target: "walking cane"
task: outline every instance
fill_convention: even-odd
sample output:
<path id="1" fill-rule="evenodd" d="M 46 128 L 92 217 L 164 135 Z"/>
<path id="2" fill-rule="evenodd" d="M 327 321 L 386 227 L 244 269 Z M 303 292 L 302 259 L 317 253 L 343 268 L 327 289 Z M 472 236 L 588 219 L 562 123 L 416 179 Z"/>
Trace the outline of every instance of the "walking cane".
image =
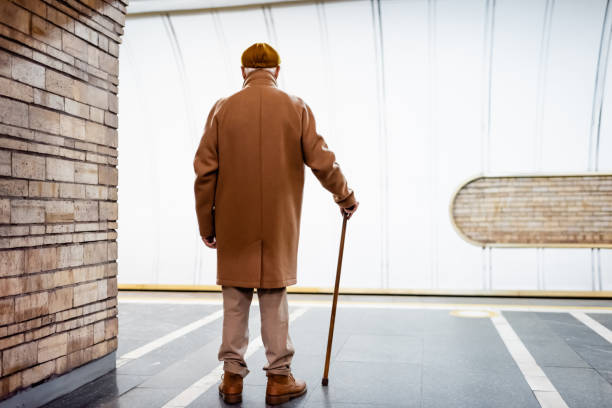
<path id="1" fill-rule="evenodd" d="M 341 237 L 336 275 L 331 314 L 329 331 L 328 336 L 327 348 L 324 372 L 322 380 L 322 386 L 328 386 L 328 376 L 332 343 L 335 319 L 340 277 L 345 237 L 347 218 L 348 214 L 344 212 L 343 219 Z"/>

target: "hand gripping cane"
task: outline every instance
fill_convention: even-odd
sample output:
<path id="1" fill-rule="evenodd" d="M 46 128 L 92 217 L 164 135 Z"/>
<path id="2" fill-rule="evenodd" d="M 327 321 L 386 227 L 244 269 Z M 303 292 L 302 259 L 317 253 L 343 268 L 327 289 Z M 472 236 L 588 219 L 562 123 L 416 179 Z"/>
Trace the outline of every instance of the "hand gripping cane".
<path id="1" fill-rule="evenodd" d="M 343 219 L 341 237 L 336 275 L 333 299 L 329 330 L 328 337 L 327 348 L 324 372 L 322 380 L 322 386 L 328 386 L 328 376 L 332 343 L 335 319 L 340 277 L 345 237 L 348 213 L 343 213 Z"/>

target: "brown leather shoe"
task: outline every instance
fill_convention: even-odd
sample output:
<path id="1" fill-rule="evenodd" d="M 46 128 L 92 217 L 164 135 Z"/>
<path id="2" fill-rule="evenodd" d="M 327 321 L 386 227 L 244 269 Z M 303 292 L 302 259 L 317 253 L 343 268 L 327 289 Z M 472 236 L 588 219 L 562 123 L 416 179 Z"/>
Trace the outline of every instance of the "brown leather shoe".
<path id="1" fill-rule="evenodd" d="M 306 383 L 301 380 L 296 380 L 291 373 L 288 375 L 278 375 L 272 374 L 268 375 L 266 394 L 266 403 L 270 405 L 278 405 L 287 402 L 291 399 L 301 396 L 306 392 Z"/>
<path id="2" fill-rule="evenodd" d="M 242 397 L 243 379 L 239 374 L 232 373 L 228 371 L 225 371 L 221 378 L 222 380 L 219 386 L 219 393 L 223 399 L 225 403 L 231 404 L 238 403 L 242 401 Z"/>

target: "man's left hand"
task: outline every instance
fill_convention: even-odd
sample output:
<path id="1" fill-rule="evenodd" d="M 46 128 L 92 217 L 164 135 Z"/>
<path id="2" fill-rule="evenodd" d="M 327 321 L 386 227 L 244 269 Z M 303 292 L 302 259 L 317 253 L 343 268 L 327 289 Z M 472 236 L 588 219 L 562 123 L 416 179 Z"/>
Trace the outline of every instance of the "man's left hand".
<path id="1" fill-rule="evenodd" d="M 207 247 L 215 249 L 217 248 L 216 238 L 213 234 L 213 236 L 205 237 L 202 236 L 202 239 L 204 243 Z"/>
<path id="2" fill-rule="evenodd" d="M 359 205 L 359 202 L 355 202 L 355 204 L 350 207 L 346 208 L 340 208 L 340 211 L 343 216 L 344 216 L 345 212 L 347 215 L 347 220 L 351 218 L 352 216 L 356 211 Z"/>

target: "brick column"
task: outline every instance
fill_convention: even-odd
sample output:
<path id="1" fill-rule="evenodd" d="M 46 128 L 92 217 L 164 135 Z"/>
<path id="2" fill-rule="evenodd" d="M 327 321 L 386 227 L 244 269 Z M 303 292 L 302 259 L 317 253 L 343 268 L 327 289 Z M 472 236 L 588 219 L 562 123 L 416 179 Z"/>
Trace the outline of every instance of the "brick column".
<path id="1" fill-rule="evenodd" d="M 114 351 L 117 346 L 117 186 L 118 182 L 117 159 L 118 56 L 128 0 L 0 0 L 0 400 L 5 399 L 18 391 L 62 374 Z"/>

